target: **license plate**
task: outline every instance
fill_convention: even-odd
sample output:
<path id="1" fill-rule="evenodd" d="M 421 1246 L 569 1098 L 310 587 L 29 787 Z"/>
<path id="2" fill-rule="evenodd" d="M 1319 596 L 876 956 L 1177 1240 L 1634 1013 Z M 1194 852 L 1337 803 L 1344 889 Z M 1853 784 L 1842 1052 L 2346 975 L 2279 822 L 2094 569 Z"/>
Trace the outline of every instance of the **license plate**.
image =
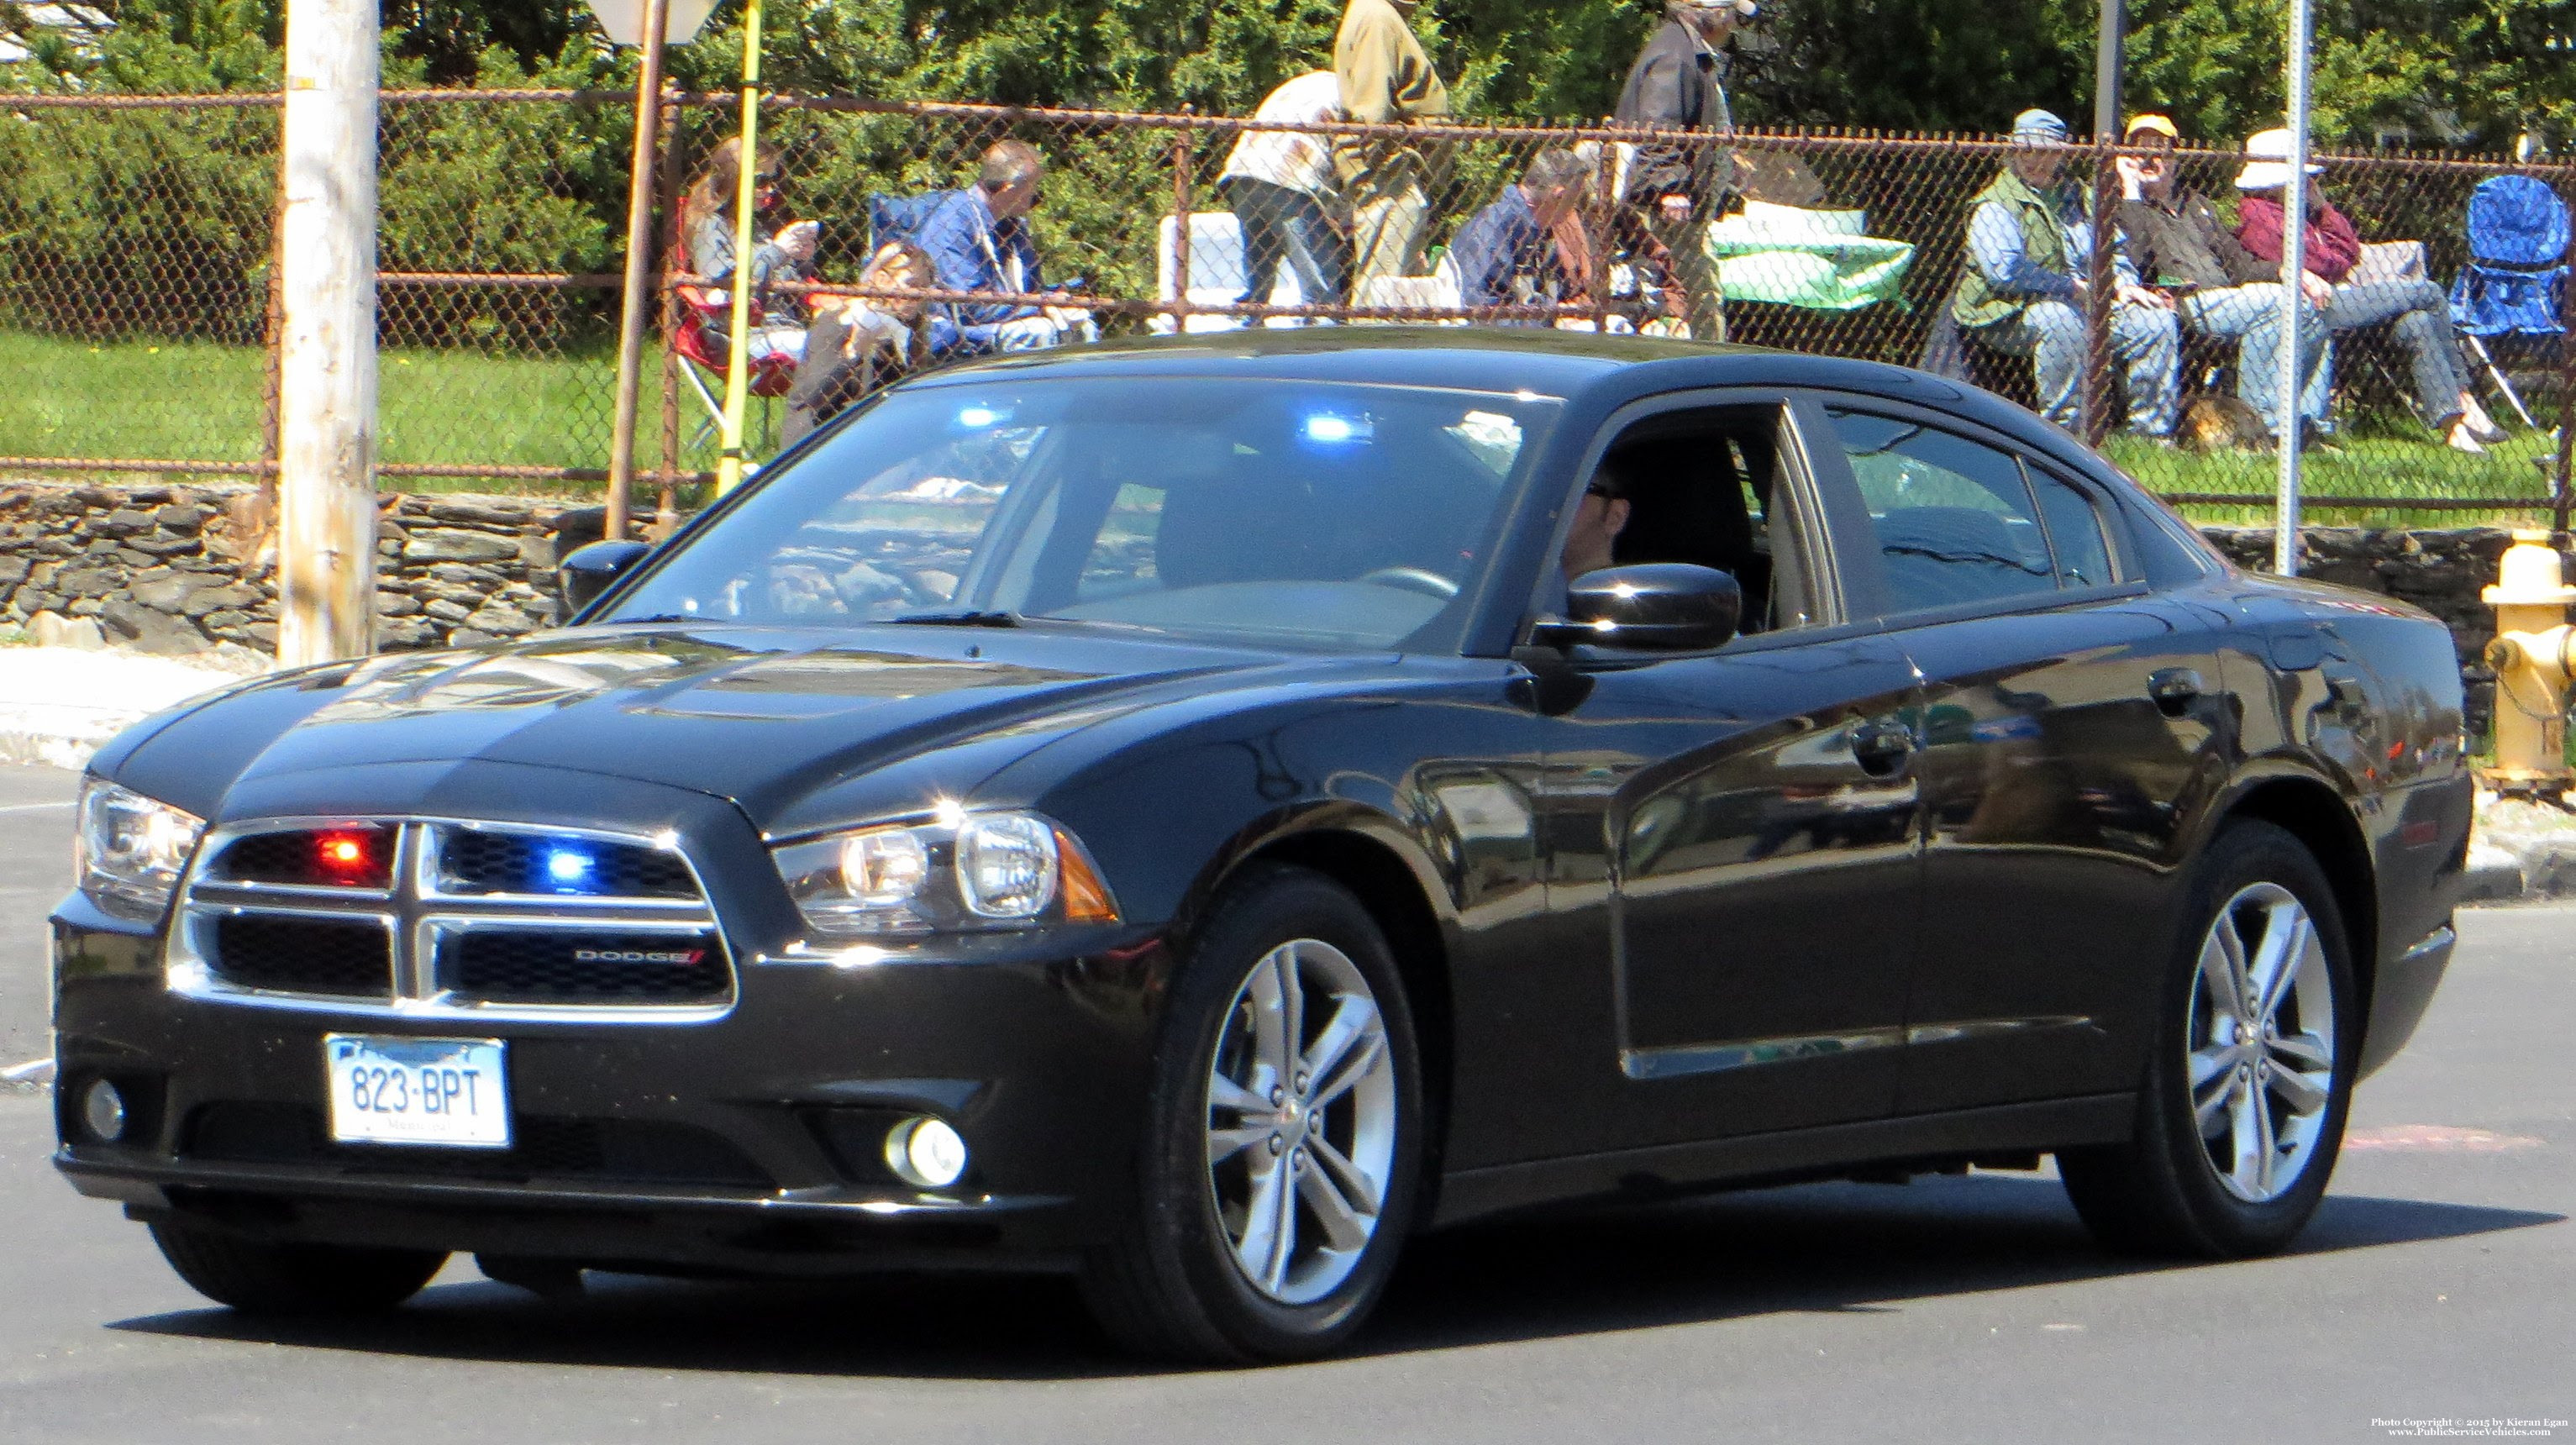
<path id="1" fill-rule="evenodd" d="M 496 1149 L 510 1147 L 511 1133 L 502 1041 L 330 1034 L 323 1037 L 329 1080 L 331 1135 L 336 1142 Z"/>

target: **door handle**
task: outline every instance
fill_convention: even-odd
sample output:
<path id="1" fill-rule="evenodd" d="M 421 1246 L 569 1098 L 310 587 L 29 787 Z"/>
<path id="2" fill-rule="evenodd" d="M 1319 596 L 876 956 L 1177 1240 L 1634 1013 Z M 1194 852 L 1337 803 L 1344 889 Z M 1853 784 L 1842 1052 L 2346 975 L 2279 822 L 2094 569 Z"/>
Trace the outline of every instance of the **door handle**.
<path id="1" fill-rule="evenodd" d="M 2147 692 L 2160 711 L 2170 717 L 2181 717 L 2205 691 L 2204 681 L 2197 671 L 2188 667 L 2173 667 L 2159 670 L 2150 675 Z"/>
<path id="2" fill-rule="evenodd" d="M 1914 746 L 1910 730 L 1903 722 L 1890 719 L 1880 719 L 1863 723 L 1852 732 L 1850 743 L 1851 750 L 1862 769 L 1874 776 L 1892 776 L 1904 768 Z"/>

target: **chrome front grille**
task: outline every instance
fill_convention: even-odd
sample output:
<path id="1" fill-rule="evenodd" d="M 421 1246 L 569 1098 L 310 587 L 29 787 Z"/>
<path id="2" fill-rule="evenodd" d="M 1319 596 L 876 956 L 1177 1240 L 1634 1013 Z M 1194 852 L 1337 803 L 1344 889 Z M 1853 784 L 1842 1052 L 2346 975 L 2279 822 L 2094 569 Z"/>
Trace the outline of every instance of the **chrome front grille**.
<path id="1" fill-rule="evenodd" d="M 177 901 L 167 963 L 169 985 L 180 994 L 271 1006 L 421 1017 L 684 1021 L 720 1016 L 733 1002 L 736 978 L 714 913 L 693 867 L 672 838 L 443 819 L 274 819 L 226 826 L 207 837 Z"/>

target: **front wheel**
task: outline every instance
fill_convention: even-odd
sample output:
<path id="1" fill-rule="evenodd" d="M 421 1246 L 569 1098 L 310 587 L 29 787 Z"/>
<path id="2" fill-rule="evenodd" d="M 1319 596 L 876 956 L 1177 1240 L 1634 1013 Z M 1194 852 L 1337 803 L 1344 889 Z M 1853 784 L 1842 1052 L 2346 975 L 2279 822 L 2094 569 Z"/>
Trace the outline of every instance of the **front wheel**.
<path id="1" fill-rule="evenodd" d="M 1147 1353 L 1214 1364 L 1307 1359 L 1333 1349 L 1356 1330 L 1380 1294 L 1411 1221 L 1421 1155 L 1419 1065 L 1407 1002 L 1384 937 L 1360 902 L 1331 880 L 1301 869 L 1265 868 L 1238 881 L 1219 900 L 1177 975 L 1156 1064 L 1139 1187 L 1143 1202 L 1086 1264 L 1085 1294 L 1103 1325 L 1126 1345 Z"/>
<path id="2" fill-rule="evenodd" d="M 2063 1151 L 2058 1162 L 2070 1198 L 2092 1232 L 2114 1248 L 2230 1259 L 2277 1251 L 2303 1227 L 2320 1202 L 2339 1151 L 2358 1053 L 2359 1015 L 2348 946 L 2331 889 L 2312 856 L 2292 834 L 2268 824 L 2240 821 L 2222 832 L 2194 876 L 2192 928 L 2171 973 L 2140 1102 L 2136 1137 L 2124 1144 Z"/>
<path id="3" fill-rule="evenodd" d="M 210 1299 L 246 1313 L 288 1315 L 367 1313 L 392 1309 L 419 1292 L 447 1261 L 445 1252 L 251 1240 L 186 1224 L 164 1222 L 150 1225 L 151 1235 L 167 1262 L 186 1283 Z"/>

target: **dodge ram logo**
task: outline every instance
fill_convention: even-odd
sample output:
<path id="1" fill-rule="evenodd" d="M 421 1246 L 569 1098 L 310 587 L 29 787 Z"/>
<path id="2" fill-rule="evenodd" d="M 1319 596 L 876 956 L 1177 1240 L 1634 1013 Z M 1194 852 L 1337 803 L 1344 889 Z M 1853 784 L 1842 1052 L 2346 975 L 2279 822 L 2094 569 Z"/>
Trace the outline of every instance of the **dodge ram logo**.
<path id="1" fill-rule="evenodd" d="M 645 963 L 689 966 L 697 964 L 704 958 L 706 950 L 658 951 L 579 948 L 574 950 L 574 961 L 589 963 Z"/>

